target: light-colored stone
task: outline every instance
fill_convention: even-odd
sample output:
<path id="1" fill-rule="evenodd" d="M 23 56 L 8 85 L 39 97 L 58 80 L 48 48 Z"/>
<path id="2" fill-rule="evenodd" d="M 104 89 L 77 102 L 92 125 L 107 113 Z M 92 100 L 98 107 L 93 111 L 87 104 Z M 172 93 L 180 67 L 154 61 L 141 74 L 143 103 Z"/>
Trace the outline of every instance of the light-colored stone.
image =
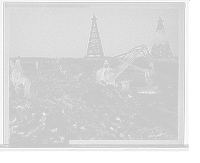
<path id="1" fill-rule="evenodd" d="M 33 117 L 34 121 L 40 121 L 38 120 L 42 119 L 43 115 L 42 113 L 37 113 L 39 114 L 35 114 Z"/>
<path id="2" fill-rule="evenodd" d="M 12 123 L 15 119 L 18 112 L 17 108 L 12 108 L 14 109 L 9 110 L 9 121 Z"/>
<path id="3" fill-rule="evenodd" d="M 56 105 L 50 105 L 49 108 L 49 110 L 54 111 L 57 109 Z"/>
<path id="4" fill-rule="evenodd" d="M 53 139 L 54 135 L 55 136 L 53 132 L 45 128 L 44 130 L 46 134 L 46 138 L 51 139 Z"/>
<path id="5" fill-rule="evenodd" d="M 128 95 L 132 97 L 134 96 L 135 93 L 136 92 L 131 89 L 128 90 Z"/>
<path id="6" fill-rule="evenodd" d="M 55 135 L 53 139 L 53 141 L 57 143 L 57 142 L 61 142 L 61 137 L 59 135 Z"/>
<path id="7" fill-rule="evenodd" d="M 71 100 L 72 99 L 66 96 L 67 95 L 62 95 L 60 98 L 66 102 L 70 102 Z"/>
<path id="8" fill-rule="evenodd" d="M 147 134 L 143 133 L 141 133 L 142 139 L 144 140 L 148 140 L 148 138 Z"/>
<path id="9" fill-rule="evenodd" d="M 51 145 L 56 144 L 50 139 L 44 139 L 43 141 L 42 139 L 42 144 L 45 145 Z"/>
<path id="10" fill-rule="evenodd" d="M 17 119 L 20 123 L 27 115 L 21 112 L 18 112 L 16 116 Z"/>
<path id="11" fill-rule="evenodd" d="M 123 87 L 121 87 L 121 90 L 125 92 L 127 92 L 127 89 Z"/>
<path id="12" fill-rule="evenodd" d="M 66 103 L 65 106 L 70 110 L 74 109 L 73 108 L 73 105 L 70 103 Z"/>
<path id="13" fill-rule="evenodd" d="M 113 111 L 115 112 L 116 110 L 114 105 L 113 104 L 109 104 L 109 106 L 112 110 Z"/>
<path id="14" fill-rule="evenodd" d="M 64 114 L 60 112 L 56 113 L 57 112 L 52 112 L 46 117 L 45 124 L 45 128 L 49 129 L 50 130 L 57 129 L 59 125 L 60 126 L 61 126 L 65 123 L 66 119 L 65 115 Z"/>
<path id="15" fill-rule="evenodd" d="M 22 110 L 22 114 L 23 113 L 27 116 L 29 116 L 29 108 L 27 106 L 23 108 L 25 109 Z"/>
<path id="16" fill-rule="evenodd" d="M 62 103 L 58 105 L 59 112 L 60 111 L 62 111 L 66 108 L 64 103 Z"/>
<path id="17" fill-rule="evenodd" d="M 34 121 L 30 118 L 26 118 L 28 117 L 24 118 L 21 122 L 21 125 L 25 125 L 29 123 L 32 123 Z"/>
<path id="18" fill-rule="evenodd" d="M 118 91 L 120 91 L 121 87 L 120 89 L 120 86 L 117 86 L 116 89 Z"/>
<path id="19" fill-rule="evenodd" d="M 66 114 L 69 118 L 70 117 L 72 113 L 71 112 L 68 108 L 65 108 L 64 110 L 65 116 Z"/>

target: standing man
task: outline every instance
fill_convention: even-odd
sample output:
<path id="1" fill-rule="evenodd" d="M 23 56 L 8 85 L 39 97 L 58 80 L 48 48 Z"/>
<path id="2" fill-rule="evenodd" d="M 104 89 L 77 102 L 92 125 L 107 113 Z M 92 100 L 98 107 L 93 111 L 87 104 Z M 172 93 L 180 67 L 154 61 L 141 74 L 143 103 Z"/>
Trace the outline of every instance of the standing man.
<path id="1" fill-rule="evenodd" d="M 39 71 L 39 59 L 36 59 L 35 63 L 35 67 L 36 71 Z"/>
<path id="2" fill-rule="evenodd" d="M 60 62 L 60 58 L 56 59 L 53 63 L 53 68 L 57 68 L 59 66 Z"/>
<path id="3" fill-rule="evenodd" d="M 29 77 L 24 74 L 22 74 L 19 79 L 19 82 L 17 83 L 21 84 L 22 83 L 24 87 L 24 97 L 28 98 L 29 100 L 31 96 L 30 92 L 31 82 L 31 81 Z"/>
<path id="4" fill-rule="evenodd" d="M 59 64 L 57 68 L 59 72 L 59 76 L 62 76 L 64 79 L 66 76 L 66 70 L 62 68 L 61 63 L 60 66 Z"/>
<path id="5" fill-rule="evenodd" d="M 10 59 L 10 70 L 9 83 L 9 87 L 10 89 L 10 85 L 12 81 L 12 72 L 15 66 L 15 62 L 14 64 L 13 59 Z"/>
<path id="6" fill-rule="evenodd" d="M 18 57 L 16 60 L 15 64 L 15 68 L 14 77 L 16 79 L 14 79 L 16 82 L 20 80 L 18 79 L 23 73 L 21 63 L 21 59 Z"/>
<path id="7" fill-rule="evenodd" d="M 11 72 L 12 70 L 15 66 L 15 63 L 12 61 L 15 59 L 10 59 L 10 64 Z"/>
<path id="8" fill-rule="evenodd" d="M 30 94 L 31 81 L 29 77 L 26 75 L 22 73 L 25 71 L 22 71 L 21 61 L 19 58 L 16 60 L 15 67 L 13 69 L 12 73 L 13 79 L 12 77 L 13 81 L 14 82 L 15 82 L 18 87 L 21 84 L 23 84 L 24 88 L 24 97 L 25 97 L 29 99 L 31 97 Z"/>
<path id="9" fill-rule="evenodd" d="M 19 89 L 19 85 L 23 84 L 24 88 L 24 97 L 30 98 L 30 90 L 31 82 L 23 73 L 22 68 L 20 62 L 21 62 L 18 58 L 14 64 L 13 61 L 10 61 L 11 71 L 11 80 L 14 86 L 17 93 L 19 93 L 20 87 Z"/>
<path id="10" fill-rule="evenodd" d="M 56 59 L 56 66 L 59 67 L 60 66 L 60 62 L 61 58 L 57 58 L 59 59 Z"/>
<path id="11" fill-rule="evenodd" d="M 35 69 L 31 72 L 34 72 L 32 74 L 32 78 L 35 72 L 37 76 L 39 74 L 40 74 L 42 78 L 42 82 L 44 79 L 43 80 L 44 73 L 43 72 L 43 68 L 41 64 L 39 64 L 39 59 L 36 59 L 35 65 Z M 41 67 L 42 71 L 42 73 L 39 69 L 39 65 Z"/>
<path id="12" fill-rule="evenodd" d="M 61 65 L 60 64 L 60 58 L 59 58 L 55 60 L 53 64 L 53 66 L 56 70 L 55 74 L 57 74 Z"/>
<path id="13" fill-rule="evenodd" d="M 19 72 L 24 73 L 22 72 L 21 59 L 17 58 L 16 60 L 15 67 L 17 70 Z"/>
<path id="14" fill-rule="evenodd" d="M 109 68 L 111 66 L 108 64 L 108 60 L 106 58 L 104 61 L 103 68 L 106 64 Z"/>
<path id="15" fill-rule="evenodd" d="M 13 59 L 10 59 L 10 72 L 9 83 L 9 87 L 10 89 L 10 85 L 12 81 L 16 92 L 19 93 L 20 89 L 16 82 L 15 83 L 15 78 L 16 78 L 14 74 L 15 70 L 16 72 L 15 67 L 15 62 L 14 64 Z"/>

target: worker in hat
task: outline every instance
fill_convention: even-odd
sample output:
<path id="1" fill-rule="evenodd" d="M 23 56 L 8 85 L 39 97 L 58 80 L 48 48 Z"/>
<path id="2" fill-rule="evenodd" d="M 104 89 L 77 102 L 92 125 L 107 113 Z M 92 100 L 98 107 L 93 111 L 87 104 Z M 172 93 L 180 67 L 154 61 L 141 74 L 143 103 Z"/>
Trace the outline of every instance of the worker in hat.
<path id="1" fill-rule="evenodd" d="M 55 75 L 61 71 L 59 70 L 61 67 L 61 66 L 60 62 L 61 58 L 58 58 L 54 61 L 53 66 L 56 70 L 54 75 Z"/>
<path id="2" fill-rule="evenodd" d="M 10 65 L 9 63 L 10 67 L 9 81 L 9 87 L 10 89 L 10 85 L 12 81 L 12 74 L 11 76 L 12 71 L 15 66 L 15 62 L 14 64 L 13 59 L 10 59 Z"/>
<path id="3" fill-rule="evenodd" d="M 13 69 L 14 71 L 15 66 L 14 59 L 10 59 L 10 69 L 9 82 L 9 87 L 10 89 L 10 85 L 12 81 L 16 92 L 19 93 L 20 90 L 18 85 L 17 85 L 15 81 L 14 83 Z M 10 91 L 10 93 L 11 93 L 11 92 Z"/>
<path id="4" fill-rule="evenodd" d="M 22 72 L 21 59 L 17 58 L 15 64 L 16 69 L 17 68 L 19 72 L 24 73 Z"/>
<path id="5" fill-rule="evenodd" d="M 30 93 L 31 81 L 29 77 L 26 75 L 22 73 L 25 71 L 22 71 L 21 61 L 18 57 L 18 59 L 16 59 L 15 67 L 14 67 L 12 72 L 13 82 L 16 83 L 17 87 L 18 86 L 21 84 L 23 84 L 24 88 L 24 97 L 28 98 L 29 100 L 30 96 Z"/>
<path id="6" fill-rule="evenodd" d="M 39 74 L 40 74 L 42 78 L 42 82 L 44 79 L 43 80 L 44 73 L 43 72 L 43 68 L 41 64 L 39 64 L 39 59 L 36 59 L 35 68 L 32 72 L 34 72 L 32 74 L 32 78 L 35 72 L 37 76 Z M 39 69 L 39 65 L 41 67 L 42 71 L 42 73 Z"/>
<path id="7" fill-rule="evenodd" d="M 21 63 L 21 59 L 18 57 L 16 60 L 15 64 L 15 68 L 13 70 L 13 77 L 15 83 L 16 81 L 16 84 L 19 80 L 19 78 L 23 73 Z"/>
<path id="8" fill-rule="evenodd" d="M 13 76 L 13 82 L 15 82 L 18 87 L 20 84 L 23 84 L 24 88 L 24 97 L 28 98 L 29 99 L 31 97 L 30 94 L 31 81 L 29 77 L 21 72 L 18 71 L 17 68 L 14 68 L 14 71 L 12 72 Z"/>
<path id="9" fill-rule="evenodd" d="M 108 64 L 108 60 L 106 59 L 105 58 L 103 66 L 104 68 L 106 64 L 109 68 L 111 66 Z"/>
<path id="10" fill-rule="evenodd" d="M 59 72 L 59 76 L 62 76 L 64 79 L 66 76 L 66 70 L 62 68 L 61 64 L 59 64 L 57 68 Z"/>
<path id="11" fill-rule="evenodd" d="M 31 81 L 29 77 L 27 75 L 23 74 L 22 74 L 19 79 L 19 84 L 21 84 L 22 83 L 24 87 L 24 97 L 28 98 L 28 100 L 31 96 L 30 93 Z"/>
<path id="12" fill-rule="evenodd" d="M 57 68 L 60 64 L 60 62 L 61 58 L 57 58 L 53 63 L 53 68 Z"/>

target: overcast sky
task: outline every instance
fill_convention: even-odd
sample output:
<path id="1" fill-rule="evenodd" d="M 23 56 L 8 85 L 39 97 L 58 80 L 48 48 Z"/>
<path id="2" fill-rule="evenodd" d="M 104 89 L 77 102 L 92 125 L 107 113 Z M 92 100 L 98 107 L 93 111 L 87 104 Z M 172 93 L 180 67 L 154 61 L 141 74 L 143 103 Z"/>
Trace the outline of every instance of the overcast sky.
<path id="1" fill-rule="evenodd" d="M 58 3 L 60 4 L 53 3 L 55 4 L 37 4 L 33 5 L 27 4 L 7 4 L 5 9 L 6 15 L 5 22 L 6 20 L 6 54 L 12 57 L 19 56 L 28 56 L 32 57 L 36 56 L 55 57 L 71 57 L 80 58 L 87 54 L 87 47 L 89 39 L 91 24 L 91 19 L 94 13 L 97 18 L 97 22 L 104 53 L 107 56 L 112 56 L 121 54 L 128 51 L 134 47 L 145 43 L 151 51 L 152 40 L 156 30 L 157 22 L 160 15 L 163 19 L 166 33 L 171 45 L 174 55 L 179 55 L 181 46 L 179 42 L 183 42 L 183 23 L 184 5 L 183 3 L 175 4 L 135 4 L 137 3 L 123 4 L 76 4 Z"/>

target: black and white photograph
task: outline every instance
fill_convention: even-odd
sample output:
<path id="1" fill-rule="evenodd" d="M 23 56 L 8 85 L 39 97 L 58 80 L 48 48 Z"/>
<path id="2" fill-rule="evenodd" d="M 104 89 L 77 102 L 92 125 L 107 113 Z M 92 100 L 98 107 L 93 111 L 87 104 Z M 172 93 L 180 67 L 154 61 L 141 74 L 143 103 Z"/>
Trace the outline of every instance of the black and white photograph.
<path id="1" fill-rule="evenodd" d="M 4 144 L 9 148 L 124 148 L 147 147 L 179 147 L 184 146 L 185 130 L 185 12 L 186 4 L 182 2 L 157 2 L 147 3 L 143 2 L 99 3 L 86 2 L 82 3 L 63 2 L 57 3 L 36 3 L 18 3 L 6 2 L 4 6 L 4 101 Z"/>

